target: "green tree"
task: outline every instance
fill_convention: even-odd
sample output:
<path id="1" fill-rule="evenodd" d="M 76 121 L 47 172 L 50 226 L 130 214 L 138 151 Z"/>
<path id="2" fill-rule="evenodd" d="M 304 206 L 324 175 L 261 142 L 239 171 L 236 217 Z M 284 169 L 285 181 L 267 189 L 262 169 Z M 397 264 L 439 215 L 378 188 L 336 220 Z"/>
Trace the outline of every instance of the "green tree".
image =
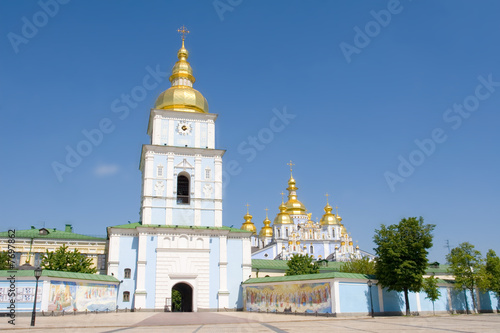
<path id="1" fill-rule="evenodd" d="M 307 255 L 294 254 L 291 259 L 287 262 L 288 268 L 285 273 L 286 276 L 296 275 L 311 274 L 319 273 L 319 268 L 317 264 L 312 262 L 313 258 L 306 254 Z"/>
<path id="2" fill-rule="evenodd" d="M 72 272 L 89 273 L 96 273 L 97 269 L 93 267 L 92 258 L 87 258 L 76 249 L 73 251 L 68 251 L 68 247 L 65 245 L 61 245 L 56 251 L 52 252 L 47 251 L 42 257 L 42 261 L 41 265 L 43 269 L 62 271 Z"/>
<path id="3" fill-rule="evenodd" d="M 172 310 L 173 312 L 177 312 L 182 311 L 182 295 L 180 291 L 175 289 L 173 289 L 172 292 Z"/>
<path id="4" fill-rule="evenodd" d="M 423 285 L 423 276 L 428 266 L 427 249 L 432 248 L 432 232 L 436 225 L 424 224 L 423 218 L 409 217 L 411 218 L 403 219 L 397 224 L 388 226 L 382 225 L 379 231 L 377 230 L 373 240 L 378 247 L 374 249 L 377 255 L 376 268 L 376 273 L 379 283 L 390 291 L 393 290 L 404 293 L 406 309 L 406 315 L 410 315 L 410 309 L 408 297 L 408 291 L 417 292 L 421 290 Z"/>
<path id="5" fill-rule="evenodd" d="M 467 242 L 463 242 L 457 247 L 452 249 L 450 253 L 446 257 L 447 260 L 450 266 L 448 270 L 451 273 L 455 276 L 455 289 L 462 289 L 463 286 L 470 291 L 472 297 L 474 312 L 477 308 L 474 290 L 482 279 L 480 273 L 484 271 L 483 264 L 483 260 L 479 251 L 475 249 L 474 245 Z"/>
<path id="6" fill-rule="evenodd" d="M 480 277 L 478 282 L 478 286 L 481 290 L 485 291 L 490 290 L 496 293 L 497 297 L 500 298 L 500 259 L 493 250 L 490 249 L 486 256 L 485 264 L 481 267 L 480 272 Z"/>
<path id="7" fill-rule="evenodd" d="M 10 268 L 10 260 L 11 260 L 7 251 L 4 251 L 0 252 L 0 270 L 9 270 Z"/>
<path id="8" fill-rule="evenodd" d="M 340 272 L 352 273 L 367 274 L 372 275 L 376 274 L 375 266 L 376 264 L 375 260 L 371 260 L 367 257 L 364 257 L 360 259 L 351 259 L 351 261 L 345 262 L 340 268 Z"/>
<path id="9" fill-rule="evenodd" d="M 433 314 L 435 314 L 435 309 L 434 304 L 436 300 L 438 300 L 441 295 L 441 293 L 437 285 L 437 280 L 434 276 L 434 275 L 428 277 L 424 279 L 423 284 L 423 291 L 427 294 L 426 298 L 430 300 L 431 300 L 433 307 Z"/>

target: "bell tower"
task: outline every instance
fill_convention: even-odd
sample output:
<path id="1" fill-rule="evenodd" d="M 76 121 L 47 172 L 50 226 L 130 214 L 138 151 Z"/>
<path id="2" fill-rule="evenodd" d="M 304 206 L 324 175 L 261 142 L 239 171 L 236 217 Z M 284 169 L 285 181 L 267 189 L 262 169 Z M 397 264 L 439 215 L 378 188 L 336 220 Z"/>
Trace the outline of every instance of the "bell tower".
<path id="1" fill-rule="evenodd" d="M 173 67 L 170 78 L 171 86 L 159 95 L 153 108 L 150 112 L 148 131 L 152 143 L 143 146 L 141 156 L 140 169 L 142 173 L 141 212 L 142 224 L 222 227 L 222 158 L 224 150 L 215 149 L 215 122 L 218 115 L 209 113 L 208 103 L 202 94 L 192 87 L 195 81 L 192 69 L 188 61 L 189 53 L 185 47 L 185 37 L 188 32 L 183 26 L 179 31 L 182 35 L 182 45 L 177 54 L 178 60 Z"/>

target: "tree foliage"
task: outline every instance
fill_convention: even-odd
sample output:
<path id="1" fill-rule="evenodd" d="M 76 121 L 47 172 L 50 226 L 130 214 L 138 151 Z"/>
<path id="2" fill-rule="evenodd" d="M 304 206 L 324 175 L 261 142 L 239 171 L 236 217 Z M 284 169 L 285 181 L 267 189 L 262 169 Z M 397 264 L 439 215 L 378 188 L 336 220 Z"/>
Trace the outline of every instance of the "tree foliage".
<path id="1" fill-rule="evenodd" d="M 411 218 L 403 219 L 397 224 L 388 226 L 382 225 L 379 231 L 377 230 L 373 240 L 378 247 L 374 249 L 377 255 L 376 270 L 377 279 L 381 285 L 389 290 L 394 290 L 400 292 L 404 292 L 406 308 L 406 314 L 409 315 L 410 311 L 408 296 L 409 291 L 417 292 L 421 290 L 423 285 L 423 276 L 428 266 L 427 249 L 432 248 L 432 232 L 436 225 L 424 224 L 423 218 L 409 217 Z"/>
<path id="2" fill-rule="evenodd" d="M 62 271 L 72 272 L 89 273 L 96 273 L 97 269 L 93 267 L 92 258 L 87 258 L 76 249 L 73 251 L 68 251 L 68 247 L 65 245 L 61 245 L 56 251 L 52 252 L 47 251 L 42 257 L 42 261 L 41 265 L 43 269 Z"/>
<path id="3" fill-rule="evenodd" d="M 463 242 L 457 247 L 452 249 L 450 253 L 446 257 L 449 264 L 449 272 L 455 276 L 455 289 L 461 289 L 463 285 L 469 290 L 472 296 L 474 310 L 477 309 L 476 300 L 474 293 L 475 287 L 478 287 L 478 283 L 482 280 L 481 273 L 483 270 L 483 260 L 480 251 L 475 250 L 475 246 L 467 242 Z"/>
<path id="4" fill-rule="evenodd" d="M 172 311 L 174 312 L 178 312 L 182 311 L 182 295 L 180 291 L 175 289 L 173 289 L 172 292 Z"/>
<path id="5" fill-rule="evenodd" d="M 351 261 L 345 262 L 340 268 L 340 272 L 365 274 L 372 275 L 376 274 L 375 268 L 376 262 L 367 257 L 364 257 L 360 259 L 351 259 Z"/>
<path id="6" fill-rule="evenodd" d="M 481 290 L 485 291 L 490 290 L 496 293 L 497 297 L 500 298 L 500 259 L 493 250 L 490 249 L 486 256 L 485 264 L 481 267 L 479 277 L 478 286 Z"/>
<path id="7" fill-rule="evenodd" d="M 319 273 L 319 268 L 317 264 L 312 262 L 313 258 L 306 254 L 307 255 L 294 254 L 291 259 L 287 262 L 288 268 L 285 273 L 286 276 L 296 275 L 311 274 Z"/>
<path id="8" fill-rule="evenodd" d="M 8 270 L 12 267 L 10 267 L 10 263 L 11 259 L 7 251 L 3 251 L 1 252 L 0 253 L 0 270 Z"/>
<path id="9" fill-rule="evenodd" d="M 433 306 L 433 313 L 435 312 L 434 308 L 434 304 L 436 300 L 438 300 L 441 295 L 441 293 L 437 285 L 437 280 L 434 276 L 430 276 L 426 278 L 425 278 L 423 282 L 423 291 L 427 294 L 426 298 L 430 300 L 432 302 Z"/>

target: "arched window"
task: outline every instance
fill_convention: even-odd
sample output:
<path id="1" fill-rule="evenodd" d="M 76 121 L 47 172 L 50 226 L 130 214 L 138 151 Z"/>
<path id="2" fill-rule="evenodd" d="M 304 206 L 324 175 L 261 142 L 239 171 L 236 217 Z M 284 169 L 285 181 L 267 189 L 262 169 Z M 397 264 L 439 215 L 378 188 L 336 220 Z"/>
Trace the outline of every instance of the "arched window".
<path id="1" fill-rule="evenodd" d="M 288 232 L 288 228 L 287 229 L 286 227 L 285 232 L 287 238 L 289 236 Z"/>
<path id="2" fill-rule="evenodd" d="M 278 227 L 277 231 L 277 235 L 279 239 L 280 237 L 280 230 Z"/>
<path id="3" fill-rule="evenodd" d="M 180 204 L 188 204 L 190 203 L 189 190 L 190 186 L 188 177 L 184 175 L 179 175 L 177 178 L 177 203 Z"/>
<path id="4" fill-rule="evenodd" d="M 125 270 L 124 268 L 124 278 L 126 279 L 130 279 L 131 277 L 131 270 L 130 268 L 126 268 Z"/>
<path id="5" fill-rule="evenodd" d="M 130 300 L 130 292 L 126 291 L 124 291 L 123 294 L 123 302 L 129 302 Z"/>
<path id="6" fill-rule="evenodd" d="M 311 254 L 314 253 L 314 249 L 312 245 L 310 247 L 310 252 Z"/>

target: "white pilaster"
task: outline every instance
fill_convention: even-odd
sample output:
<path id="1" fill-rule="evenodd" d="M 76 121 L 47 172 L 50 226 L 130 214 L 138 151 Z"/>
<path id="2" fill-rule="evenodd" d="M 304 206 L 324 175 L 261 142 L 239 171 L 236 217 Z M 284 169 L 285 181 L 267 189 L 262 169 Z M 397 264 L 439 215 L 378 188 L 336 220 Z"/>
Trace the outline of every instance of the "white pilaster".
<path id="1" fill-rule="evenodd" d="M 156 115 L 153 120 L 153 130 L 151 138 L 152 140 L 152 144 L 155 145 L 160 145 L 161 143 L 161 117 L 160 115 Z"/>
<path id="2" fill-rule="evenodd" d="M 251 255 L 251 248 L 250 239 L 246 238 L 245 237 L 242 241 L 242 281 L 246 280 L 250 277 L 252 268 Z"/>
<path id="3" fill-rule="evenodd" d="M 214 211 L 215 219 L 215 227 L 222 227 L 222 160 L 221 156 L 216 156 L 214 160 L 214 180 L 215 178 L 214 186 L 215 190 L 214 191 L 214 199 L 215 213 Z"/>
<path id="4" fill-rule="evenodd" d="M 111 234 L 113 235 L 110 235 L 109 245 L 108 262 L 108 266 L 107 275 L 112 275 L 118 278 L 119 253 L 120 245 L 120 240 L 119 236 L 115 235 Z"/>
<path id="5" fill-rule="evenodd" d="M 207 132 L 208 138 L 208 148 L 210 149 L 214 149 L 215 147 L 215 125 L 213 121 L 209 121 L 208 124 L 208 134 Z"/>
<path id="6" fill-rule="evenodd" d="M 168 136 L 167 145 L 172 146 L 174 146 L 174 142 L 175 126 L 175 121 L 171 119 L 169 119 L 168 122 Z"/>
<path id="7" fill-rule="evenodd" d="M 202 172 L 203 174 L 202 166 L 202 159 L 201 155 L 195 155 L 195 165 L 194 188 L 194 222 L 195 226 L 201 226 L 201 209 L 202 187 Z M 199 122 L 198 125 L 198 131 L 199 129 Z"/>
<path id="8" fill-rule="evenodd" d="M 146 252 L 147 250 L 147 234 L 143 233 L 140 233 L 139 236 L 138 253 L 137 268 L 137 275 L 134 306 L 136 308 L 146 308 L 146 288 L 145 284 L 146 276 L 146 269 L 145 271 L 147 260 Z"/>
<path id="9" fill-rule="evenodd" d="M 219 268 L 219 286 L 218 297 L 219 301 L 218 303 L 219 309 L 227 308 L 229 305 L 229 292 L 227 288 L 227 236 L 220 236 L 220 246 L 219 251 L 220 249 Z"/>
<path id="10" fill-rule="evenodd" d="M 194 127 L 194 145 L 196 148 L 200 148 L 201 147 L 200 140 L 201 142 L 201 137 L 200 122 L 195 122 Z"/>

